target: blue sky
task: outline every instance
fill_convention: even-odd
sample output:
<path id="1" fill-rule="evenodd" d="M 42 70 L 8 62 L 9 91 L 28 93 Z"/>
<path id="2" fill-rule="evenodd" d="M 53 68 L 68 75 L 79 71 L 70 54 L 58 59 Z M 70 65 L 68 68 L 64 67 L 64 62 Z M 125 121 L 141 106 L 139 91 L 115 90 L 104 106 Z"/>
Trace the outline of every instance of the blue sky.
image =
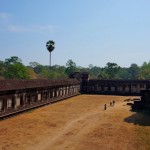
<path id="1" fill-rule="evenodd" d="M 68 60 L 71 59 L 75 62 L 77 66 L 88 67 L 90 63 L 96 66 L 104 67 L 107 62 L 114 62 L 123 67 L 129 67 L 133 62 L 141 66 L 145 62 L 150 62 L 150 0 L 0 0 L 0 60 L 4 60 L 13 56 L 17 56 L 22 59 L 23 63 L 27 65 L 31 62 L 38 62 L 43 65 L 49 65 L 49 54 L 46 48 L 46 43 L 49 39 L 55 41 L 55 49 L 52 53 L 52 65 L 58 64 L 59 65 L 65 65 Z"/>

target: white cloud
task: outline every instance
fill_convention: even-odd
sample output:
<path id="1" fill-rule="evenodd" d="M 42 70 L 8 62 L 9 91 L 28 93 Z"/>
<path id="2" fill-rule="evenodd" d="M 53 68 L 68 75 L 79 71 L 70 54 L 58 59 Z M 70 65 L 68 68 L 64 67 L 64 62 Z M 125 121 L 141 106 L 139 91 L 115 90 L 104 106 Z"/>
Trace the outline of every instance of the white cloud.
<path id="1" fill-rule="evenodd" d="M 12 16 L 12 14 L 10 13 L 0 12 L 0 31 L 9 32 L 13 32 L 24 33 L 28 32 L 28 33 L 30 32 L 31 33 L 35 32 L 33 33 L 40 33 L 45 34 L 55 32 L 57 28 L 55 26 L 49 25 L 27 25 L 29 26 L 19 25 L 13 24 L 10 19 Z"/>
<path id="2" fill-rule="evenodd" d="M 7 31 L 14 32 L 27 32 L 30 31 L 26 28 L 19 26 L 12 25 L 8 25 L 6 28 Z"/>
<path id="3" fill-rule="evenodd" d="M 14 32 L 19 33 L 34 33 L 32 32 L 37 33 L 43 33 L 41 34 L 51 33 L 56 31 L 57 27 L 55 27 L 51 25 L 40 25 L 26 26 L 14 25 L 12 24 L 8 25 L 4 24 L 6 25 L 0 25 L 0 31 Z"/>
<path id="4" fill-rule="evenodd" d="M 56 27 L 51 25 L 45 25 L 43 26 L 35 26 L 34 28 L 36 32 L 40 32 L 43 33 L 48 32 L 52 32 L 56 31 Z"/>
<path id="5" fill-rule="evenodd" d="M 0 19 L 4 20 L 8 20 L 12 15 L 11 13 L 0 12 Z"/>

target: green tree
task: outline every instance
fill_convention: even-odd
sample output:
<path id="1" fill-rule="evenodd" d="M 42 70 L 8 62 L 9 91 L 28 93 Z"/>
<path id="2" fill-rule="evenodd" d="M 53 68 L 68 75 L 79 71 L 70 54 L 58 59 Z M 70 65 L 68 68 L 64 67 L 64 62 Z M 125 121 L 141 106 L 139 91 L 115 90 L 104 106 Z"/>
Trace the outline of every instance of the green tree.
<path id="1" fill-rule="evenodd" d="M 22 61 L 19 57 L 15 56 L 10 57 L 12 58 L 5 59 L 5 64 L 6 66 L 18 63 L 21 64 L 22 64 Z"/>
<path id="2" fill-rule="evenodd" d="M 0 76 L 3 76 L 5 71 L 5 66 L 3 61 L 0 61 Z"/>
<path id="3" fill-rule="evenodd" d="M 30 62 L 29 65 L 30 67 L 34 68 L 40 65 L 38 62 Z"/>
<path id="4" fill-rule="evenodd" d="M 140 69 L 139 78 L 142 79 L 150 79 L 150 61 L 149 63 L 145 62 L 144 62 Z"/>
<path id="5" fill-rule="evenodd" d="M 71 60 L 67 60 L 69 61 L 66 63 L 67 68 L 66 66 L 65 72 L 68 76 L 72 73 L 80 70 L 77 69 L 76 63 Z"/>
<path id="6" fill-rule="evenodd" d="M 57 73 L 55 74 L 56 76 L 56 78 L 66 78 L 67 77 L 65 73 L 65 68 L 66 70 L 65 66 L 53 65 L 55 66 L 51 67 L 52 71 Z"/>
<path id="7" fill-rule="evenodd" d="M 120 68 L 116 75 L 116 78 L 119 79 L 126 79 L 124 80 L 129 79 L 130 79 L 129 68 Z"/>
<path id="8" fill-rule="evenodd" d="M 50 68 L 51 66 L 51 53 L 55 48 L 55 42 L 53 41 L 48 41 L 46 44 L 47 49 L 50 53 Z"/>
<path id="9" fill-rule="evenodd" d="M 3 61 L 0 61 L 0 80 L 3 79 L 4 79 L 4 75 L 5 71 L 6 71 L 5 66 Z"/>
<path id="10" fill-rule="evenodd" d="M 109 79 L 109 77 L 105 70 L 103 69 L 102 68 L 97 77 L 99 79 Z"/>
<path id="11" fill-rule="evenodd" d="M 134 64 L 131 64 L 130 68 L 129 66 L 129 73 L 130 79 L 138 79 L 139 77 L 140 71 L 140 67 L 136 64 L 132 63 Z"/>
<path id="12" fill-rule="evenodd" d="M 5 78 L 8 79 L 29 79 L 29 76 L 27 68 L 22 64 L 18 63 L 14 64 L 12 64 L 8 66 L 6 71 L 5 74 Z"/>
<path id="13" fill-rule="evenodd" d="M 92 79 L 93 78 L 97 78 L 98 76 L 99 74 L 100 76 L 101 68 L 100 67 L 94 66 L 90 64 L 89 67 L 89 73 Z"/>
<path id="14" fill-rule="evenodd" d="M 44 70 L 42 69 L 45 69 L 45 66 L 42 65 L 37 62 L 30 62 L 29 64 L 29 68 L 30 66 L 34 71 L 36 74 L 42 74 L 40 73 Z"/>
<path id="15" fill-rule="evenodd" d="M 117 63 L 112 63 L 108 62 L 105 67 L 106 71 L 106 72 L 108 75 L 109 79 L 115 79 L 117 75 L 118 71 L 119 73 L 120 68 L 121 67 L 116 64 Z"/>
<path id="16" fill-rule="evenodd" d="M 18 57 L 17 56 L 13 56 L 7 59 L 5 59 L 4 66 L 5 64 L 5 68 L 4 77 L 7 79 L 29 79 L 29 75 L 26 67 L 22 64 L 22 60 Z"/>
<path id="17" fill-rule="evenodd" d="M 30 79 L 37 79 L 37 75 L 34 71 L 32 67 L 27 67 L 28 74 Z"/>

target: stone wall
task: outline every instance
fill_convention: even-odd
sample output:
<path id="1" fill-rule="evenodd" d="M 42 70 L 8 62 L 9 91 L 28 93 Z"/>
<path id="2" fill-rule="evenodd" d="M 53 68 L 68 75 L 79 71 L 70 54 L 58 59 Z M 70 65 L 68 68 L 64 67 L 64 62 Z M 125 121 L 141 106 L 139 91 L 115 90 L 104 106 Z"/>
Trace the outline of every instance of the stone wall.
<path id="1" fill-rule="evenodd" d="M 91 80 L 86 80 L 88 81 L 81 84 L 82 93 L 93 94 L 103 94 L 120 95 L 140 95 L 140 91 L 143 90 L 150 90 L 150 80 L 103 80 L 89 79 Z"/>
<path id="2" fill-rule="evenodd" d="M 78 80 L 74 79 L 62 79 L 60 80 L 6 80 L 0 81 L 0 118 L 1 118 L 17 113 L 30 109 L 55 102 L 70 97 L 80 94 L 80 83 Z"/>

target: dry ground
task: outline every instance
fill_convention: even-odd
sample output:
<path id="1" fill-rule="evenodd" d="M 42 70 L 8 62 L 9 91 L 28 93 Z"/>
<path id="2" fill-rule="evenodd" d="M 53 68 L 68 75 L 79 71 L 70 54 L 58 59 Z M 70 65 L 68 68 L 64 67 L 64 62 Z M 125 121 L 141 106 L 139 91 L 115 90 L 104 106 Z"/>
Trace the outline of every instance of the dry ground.
<path id="1" fill-rule="evenodd" d="M 130 106 L 125 104 L 124 100 L 131 97 L 115 96 L 91 95 L 81 95 L 60 102 L 37 109 L 28 112 L 5 120 L 0 121 L 0 150 L 150 150 L 150 117 L 141 113 L 133 112 L 130 111 Z M 113 99 L 116 102 L 114 107 L 108 107 L 105 112 L 104 107 L 105 102 L 108 106 Z"/>

